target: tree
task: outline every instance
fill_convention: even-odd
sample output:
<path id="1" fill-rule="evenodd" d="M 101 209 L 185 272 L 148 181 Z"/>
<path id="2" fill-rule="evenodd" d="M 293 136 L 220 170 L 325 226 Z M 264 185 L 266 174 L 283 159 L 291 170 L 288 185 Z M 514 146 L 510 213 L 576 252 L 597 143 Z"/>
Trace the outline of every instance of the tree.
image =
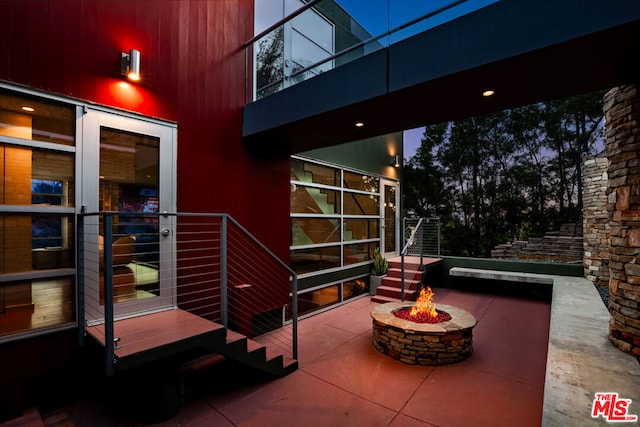
<path id="1" fill-rule="evenodd" d="M 581 209 L 581 164 L 583 155 L 595 154 L 595 143 L 602 134 L 602 92 L 567 99 L 521 107 L 492 114 L 427 127 L 416 155 L 405 165 L 405 207 L 419 216 L 438 215 L 442 221 L 443 253 L 468 256 L 487 256 L 496 244 L 540 234 L 565 222 L 576 221 Z"/>

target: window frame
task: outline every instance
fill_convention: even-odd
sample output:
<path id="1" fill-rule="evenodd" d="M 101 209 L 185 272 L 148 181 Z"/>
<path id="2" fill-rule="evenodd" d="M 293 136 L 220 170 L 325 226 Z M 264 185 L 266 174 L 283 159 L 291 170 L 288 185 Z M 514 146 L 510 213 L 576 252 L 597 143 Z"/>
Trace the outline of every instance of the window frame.
<path id="1" fill-rule="evenodd" d="M 361 244 L 370 246 L 380 245 L 382 237 L 380 227 L 382 218 L 380 213 L 381 193 L 381 182 L 390 178 L 371 173 L 300 156 L 291 156 L 291 159 L 302 162 L 335 169 L 339 172 L 340 182 L 335 186 L 297 180 L 290 178 L 290 183 L 293 191 L 299 188 L 297 187 L 323 189 L 338 192 L 340 199 L 340 212 L 336 214 L 298 213 L 293 212 L 294 208 L 290 206 L 290 223 L 293 224 L 293 220 L 297 218 L 332 219 L 338 219 L 340 237 L 338 242 L 305 244 L 306 245 L 293 245 L 293 228 L 291 232 L 290 253 L 301 250 L 317 249 L 329 247 L 339 247 L 340 261 L 338 266 L 330 268 L 308 272 L 299 273 L 300 278 L 314 276 L 368 264 L 370 260 L 352 263 L 345 262 L 345 247 Z M 376 214 L 345 214 L 345 197 L 349 194 L 356 194 L 377 197 L 377 203 Z M 354 220 L 376 220 L 378 225 L 378 237 L 360 239 L 346 239 L 344 233 L 345 223 Z M 377 192 L 353 189 L 345 187 L 344 176 L 345 172 L 357 174 L 373 178 L 377 181 Z"/>

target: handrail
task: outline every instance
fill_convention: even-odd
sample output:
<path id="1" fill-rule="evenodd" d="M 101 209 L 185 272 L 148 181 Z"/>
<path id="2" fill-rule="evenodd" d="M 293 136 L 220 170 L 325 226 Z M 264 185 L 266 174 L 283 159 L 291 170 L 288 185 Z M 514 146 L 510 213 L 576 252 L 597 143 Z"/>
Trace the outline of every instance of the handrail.
<path id="1" fill-rule="evenodd" d="M 277 28 L 282 25 L 296 17 L 312 7 L 316 4 L 325 0 L 311 0 L 306 4 L 288 15 L 284 17 L 261 32 L 243 44 L 243 48 L 247 48 L 258 40 L 270 33 Z"/>
<path id="2" fill-rule="evenodd" d="M 291 357 L 297 361 L 298 355 L 298 280 L 297 275 L 291 268 L 229 214 L 209 213 L 146 213 L 104 211 L 100 212 L 83 212 L 78 214 L 78 262 L 82 267 L 78 276 L 79 292 L 78 305 L 80 325 L 82 332 L 87 325 L 104 323 L 106 375 L 114 375 L 114 358 L 118 337 L 114 337 L 114 270 L 113 235 L 115 226 L 128 224 L 122 217 L 132 220 L 130 224 L 141 224 L 133 221 L 140 218 L 157 219 L 171 217 L 187 219 L 184 223 L 176 220 L 174 230 L 166 229 L 167 234 L 176 235 L 176 246 L 171 251 L 172 263 L 170 267 L 176 282 L 174 305 L 196 307 L 193 313 L 212 320 L 219 319 L 225 328 L 229 328 L 229 310 L 239 310 L 251 318 L 253 312 L 257 315 L 281 304 L 285 289 L 272 302 L 261 303 L 270 280 L 289 280 L 288 294 L 291 319 Z M 100 267 L 103 291 L 98 292 L 103 301 L 96 300 L 96 295 L 84 293 L 87 283 L 84 271 L 87 264 L 85 258 L 89 253 L 96 257 L 88 266 L 95 278 L 88 278 L 93 287 L 97 286 L 99 253 L 102 253 L 105 268 Z M 245 280 L 253 281 L 256 292 L 252 297 L 233 302 L 227 298 L 228 291 L 237 292 L 238 284 Z M 254 263 L 247 262 L 241 255 L 243 250 L 249 250 Z M 133 243 L 129 251 L 134 252 L 141 249 L 145 243 Z M 161 250 L 157 248 L 143 254 L 160 257 Z M 153 233 L 136 235 L 159 236 L 166 231 L 157 229 Z M 206 271 L 207 279 L 202 279 L 202 273 L 192 272 L 193 268 Z M 236 289 L 229 289 L 227 279 L 233 279 Z M 270 326 L 266 324 L 250 326 L 250 330 Z M 83 345 L 83 333 L 79 331 L 79 343 Z M 211 253 L 216 254 L 213 261 L 206 257 Z M 193 294 L 192 286 L 201 289 Z M 194 222 L 188 218 L 204 218 Z M 201 292 L 206 292 L 206 300 L 201 296 Z M 89 217 L 96 218 L 87 223 Z M 140 261 L 133 261 L 139 267 Z"/>
<path id="3" fill-rule="evenodd" d="M 466 2 L 470 0 L 457 0 L 440 8 L 402 24 L 376 36 L 373 36 L 368 39 L 359 42 L 341 51 L 327 57 L 315 63 L 305 67 L 288 76 L 289 78 L 293 78 L 315 68 L 359 49 L 360 48 L 396 33 L 412 26 L 422 21 L 430 18 L 449 9 Z"/>
<path id="4" fill-rule="evenodd" d="M 366 40 L 362 40 L 340 51 L 326 57 L 321 60 L 300 69 L 288 76 L 283 76 L 284 79 L 291 79 L 308 72 L 322 65 L 349 54 L 363 47 L 392 35 L 449 10 L 469 1 L 470 0 L 452 0 L 452 1 L 436 9 L 412 19 L 393 28 L 387 28 L 387 30 L 377 35 L 373 35 Z M 272 32 L 324 0 L 311 0 L 305 5 L 279 20 L 243 44 L 245 50 L 258 41 Z M 277 81 L 264 86 L 262 89 L 276 86 L 281 81 Z M 387 5 L 387 19 L 390 13 L 388 2 Z"/>
<path id="5" fill-rule="evenodd" d="M 418 246 L 419 250 L 420 261 L 418 269 L 420 271 L 426 270 L 424 265 L 425 243 L 424 239 L 426 224 L 429 224 L 431 220 L 435 220 L 437 223 L 436 238 L 436 252 L 435 254 L 439 259 L 440 255 L 440 225 L 439 218 L 420 218 L 417 224 L 410 235 L 402 249 L 400 254 L 401 256 L 401 300 L 404 301 L 405 295 L 405 257 L 411 247 L 415 246 L 415 242 L 416 238 L 419 238 Z M 406 218 L 403 222 L 403 238 L 405 237 L 404 231 L 406 228 L 404 225 Z"/>
<path id="6" fill-rule="evenodd" d="M 401 301 L 404 301 L 405 297 L 405 257 L 408 249 L 415 239 L 417 231 L 421 229 L 424 218 L 420 218 L 420 220 L 405 244 L 401 252 Z M 420 271 L 424 270 L 422 255 L 422 239 L 421 239 L 420 262 Z M 403 231 L 403 237 L 404 235 L 404 229 Z"/>

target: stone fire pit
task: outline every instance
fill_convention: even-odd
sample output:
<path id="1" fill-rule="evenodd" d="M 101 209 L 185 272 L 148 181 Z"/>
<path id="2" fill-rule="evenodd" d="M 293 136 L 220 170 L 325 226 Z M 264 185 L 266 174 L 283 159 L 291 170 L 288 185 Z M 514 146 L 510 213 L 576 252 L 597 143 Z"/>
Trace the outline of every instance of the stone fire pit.
<path id="1" fill-rule="evenodd" d="M 393 312 L 402 308 L 411 307 L 413 303 L 401 302 L 389 302 L 376 307 L 370 312 L 373 319 L 373 344 L 382 353 L 392 358 L 408 364 L 427 365 L 436 365 L 456 363 L 466 359 L 472 354 L 472 331 L 477 322 L 473 315 L 459 308 L 441 304 L 436 305 L 437 310 L 446 312 L 451 316 L 451 320 L 435 324 L 415 322 L 401 319 L 394 316 Z"/>

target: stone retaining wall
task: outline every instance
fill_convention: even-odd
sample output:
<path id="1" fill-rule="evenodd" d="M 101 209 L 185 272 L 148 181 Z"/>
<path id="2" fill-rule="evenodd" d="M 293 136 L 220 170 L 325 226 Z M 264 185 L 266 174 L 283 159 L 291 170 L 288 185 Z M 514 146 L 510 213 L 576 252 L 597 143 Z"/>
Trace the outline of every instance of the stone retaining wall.
<path id="1" fill-rule="evenodd" d="M 618 348 L 640 358 L 640 265 L 638 261 L 640 250 L 640 98 L 637 85 L 627 85 L 612 89 L 604 96 L 604 107 L 606 126 L 606 152 L 609 160 L 607 193 L 611 240 L 610 245 L 610 318 L 609 338 Z"/>

